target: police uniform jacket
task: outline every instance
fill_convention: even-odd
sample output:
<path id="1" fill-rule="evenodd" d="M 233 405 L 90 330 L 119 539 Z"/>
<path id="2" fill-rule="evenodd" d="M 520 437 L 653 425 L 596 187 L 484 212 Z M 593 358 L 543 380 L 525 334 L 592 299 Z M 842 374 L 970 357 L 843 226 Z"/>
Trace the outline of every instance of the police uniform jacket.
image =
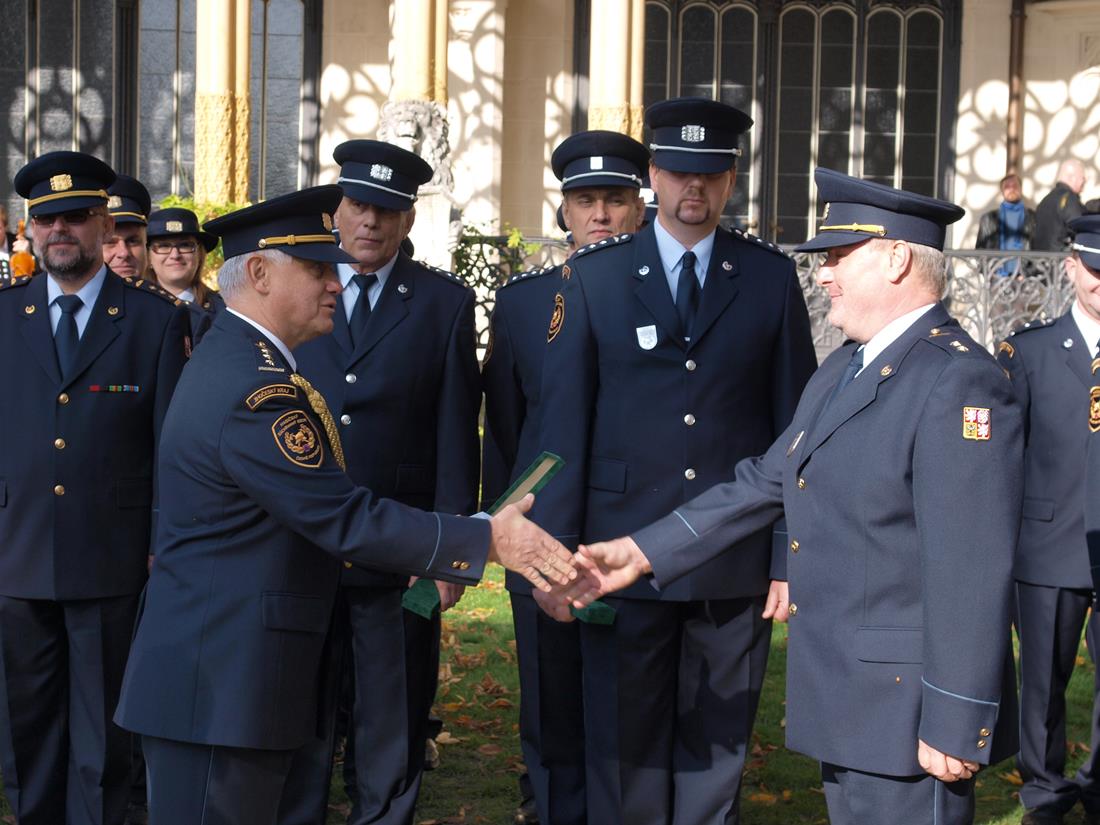
<path id="1" fill-rule="evenodd" d="M 791 258 L 767 245 L 718 228 L 689 346 L 684 341 L 651 224 L 633 236 L 625 235 L 584 248 L 563 269 L 549 327 L 540 397 L 540 446 L 563 457 L 565 468 L 536 498 L 535 518 L 568 545 L 627 534 L 730 476 L 737 460 L 764 451 L 787 425 L 816 362 L 806 307 Z M 766 592 L 770 571 L 771 531 L 762 523 L 738 548 L 658 592 L 643 583 L 623 592 L 626 596 L 679 601 L 743 597 Z"/>
<path id="2" fill-rule="evenodd" d="M 378 497 L 366 488 L 355 486 L 333 458 L 323 424 L 292 379 L 275 346 L 251 325 L 223 311 L 184 372 L 165 423 L 159 467 L 163 506 L 158 531 L 157 556 L 127 668 L 115 721 L 133 732 L 179 741 L 264 749 L 288 749 L 302 746 L 316 731 L 321 657 L 344 559 L 394 572 L 473 584 L 480 577 L 488 545 L 489 523 L 415 510 Z"/>
<path id="3" fill-rule="evenodd" d="M 998 361 L 1008 370 L 1024 416 L 1025 448 L 1025 473 L 1022 518 L 1014 566 L 1015 579 L 1032 584 L 1055 587 L 1088 589 L 1092 587 L 1083 521 L 1085 504 L 1084 464 L 1080 459 L 1087 447 L 1087 429 L 1076 425 L 1088 418 L 1091 355 L 1070 312 L 1048 323 L 1033 322 L 1015 331 L 999 348 Z"/>
<path id="4" fill-rule="evenodd" d="M 476 511 L 480 456 L 478 435 L 481 389 L 476 352 L 473 291 L 449 273 L 418 263 L 401 252 L 370 315 L 365 340 L 352 347 L 343 305 L 336 308 L 334 333 L 306 343 L 294 352 L 301 371 L 325 397 L 337 419 L 351 478 L 381 496 L 423 509 L 465 515 Z M 356 586 L 404 584 L 404 580 L 371 570 L 347 569 L 343 584 Z"/>
<path id="5" fill-rule="evenodd" d="M 0 393 L 0 417 L 5 431 L 0 452 L 0 594 L 14 598 L 61 600 L 103 598 L 138 593 L 145 582 L 154 506 L 154 462 L 161 424 L 186 357 L 187 313 L 176 301 L 150 282 L 128 281 L 108 271 L 80 341 L 74 370 L 64 379 L 59 372 L 47 298 L 47 276 L 17 279 L 0 291 L 0 348 L 6 389 Z"/>
<path id="6" fill-rule="evenodd" d="M 786 738 L 788 747 L 828 763 L 893 777 L 923 774 L 917 759 L 918 737 L 945 753 L 987 764 L 1006 757 L 1017 750 L 1015 690 L 1010 642 L 1011 568 L 1022 496 L 1022 416 L 1010 383 L 998 365 L 937 305 L 916 321 L 826 407 L 826 403 L 845 370 L 856 344 L 848 344 L 830 356 L 810 381 L 790 427 L 763 456 L 738 463 L 733 482 L 717 486 L 633 536 L 652 564 L 656 584 L 664 587 L 785 511 L 790 538 L 787 565 L 791 606 L 787 666 Z"/>

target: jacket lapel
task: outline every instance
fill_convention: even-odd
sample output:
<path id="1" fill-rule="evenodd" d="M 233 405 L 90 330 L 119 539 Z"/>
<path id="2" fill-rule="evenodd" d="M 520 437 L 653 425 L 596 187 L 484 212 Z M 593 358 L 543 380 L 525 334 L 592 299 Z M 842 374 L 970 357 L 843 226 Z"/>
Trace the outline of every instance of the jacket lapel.
<path id="1" fill-rule="evenodd" d="M 26 289 L 26 303 L 20 314 L 23 323 L 22 333 L 31 353 L 54 383 L 60 385 L 61 379 L 50 320 L 47 296 L 47 274 L 43 273 L 31 280 Z"/>
<path id="2" fill-rule="evenodd" d="M 359 361 L 390 331 L 410 313 L 405 303 L 412 299 L 415 279 L 408 264 L 409 260 L 404 253 L 399 253 L 397 260 L 387 279 L 378 301 L 371 314 L 363 340 L 356 344 L 351 363 Z"/>
<path id="3" fill-rule="evenodd" d="M 632 275 L 636 282 L 635 293 L 636 297 L 672 341 L 682 349 L 685 345 L 680 330 L 679 320 L 658 251 L 653 229 L 651 225 L 635 235 L 634 243 L 635 247 Z"/>
<path id="4" fill-rule="evenodd" d="M 698 311 L 694 324 L 689 350 L 697 345 L 706 333 L 737 295 L 739 290 L 735 280 L 739 273 L 739 260 L 731 237 L 722 229 L 717 231 Z"/>
<path id="5" fill-rule="evenodd" d="M 70 373 L 64 376 L 64 385 L 69 385 L 90 366 L 120 333 L 116 323 L 125 316 L 124 287 L 122 280 L 112 272 L 108 270 L 98 297 L 79 343 L 73 368 Z"/>

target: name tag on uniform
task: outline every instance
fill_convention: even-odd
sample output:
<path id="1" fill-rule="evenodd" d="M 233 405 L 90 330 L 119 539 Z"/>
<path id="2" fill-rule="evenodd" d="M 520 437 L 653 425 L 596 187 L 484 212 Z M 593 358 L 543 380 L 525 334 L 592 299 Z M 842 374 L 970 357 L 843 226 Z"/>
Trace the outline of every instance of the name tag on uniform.
<path id="1" fill-rule="evenodd" d="M 639 346 L 644 350 L 652 350 L 656 345 L 658 340 L 656 327 L 655 324 L 636 328 L 636 333 Z"/>

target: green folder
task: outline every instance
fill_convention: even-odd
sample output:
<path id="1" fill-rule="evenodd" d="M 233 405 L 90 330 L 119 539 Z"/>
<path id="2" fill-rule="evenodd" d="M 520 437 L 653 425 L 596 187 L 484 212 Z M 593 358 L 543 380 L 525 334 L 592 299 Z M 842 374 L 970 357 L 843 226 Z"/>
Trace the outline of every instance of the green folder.
<path id="1" fill-rule="evenodd" d="M 426 619 L 431 619 L 439 612 L 441 604 L 439 593 L 434 581 L 429 579 L 419 579 L 403 594 L 402 601 L 403 608 Z"/>
<path id="2" fill-rule="evenodd" d="M 563 459 L 552 453 L 544 451 L 532 462 L 524 472 L 508 489 L 487 511 L 490 516 L 494 515 L 506 506 L 519 501 L 528 493 L 537 494 L 553 477 L 564 465 Z"/>
<path id="3" fill-rule="evenodd" d="M 570 607 L 570 613 L 578 620 L 588 624 L 609 626 L 615 623 L 616 612 L 614 608 L 600 601 L 596 601 L 583 608 Z"/>

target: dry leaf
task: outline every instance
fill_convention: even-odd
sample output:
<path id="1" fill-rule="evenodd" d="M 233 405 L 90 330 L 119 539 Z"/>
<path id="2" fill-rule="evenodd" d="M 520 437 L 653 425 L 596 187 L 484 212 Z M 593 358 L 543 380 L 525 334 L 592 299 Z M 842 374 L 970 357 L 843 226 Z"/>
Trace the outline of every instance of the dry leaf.
<path id="1" fill-rule="evenodd" d="M 748 796 L 749 801 L 760 804 L 767 805 L 774 805 L 777 801 L 777 797 L 773 794 L 766 792 L 756 792 Z"/>
<path id="2" fill-rule="evenodd" d="M 464 740 L 454 736 L 447 731 L 443 731 L 433 740 L 440 745 L 452 745 L 460 743 Z"/>
<path id="3" fill-rule="evenodd" d="M 1017 769 L 1012 771 L 999 774 L 1001 779 L 1015 786 L 1022 786 L 1024 782 Z"/>
<path id="4" fill-rule="evenodd" d="M 503 752 L 503 748 L 499 744 L 491 743 L 487 743 L 478 747 L 477 751 L 484 756 L 497 756 Z"/>

